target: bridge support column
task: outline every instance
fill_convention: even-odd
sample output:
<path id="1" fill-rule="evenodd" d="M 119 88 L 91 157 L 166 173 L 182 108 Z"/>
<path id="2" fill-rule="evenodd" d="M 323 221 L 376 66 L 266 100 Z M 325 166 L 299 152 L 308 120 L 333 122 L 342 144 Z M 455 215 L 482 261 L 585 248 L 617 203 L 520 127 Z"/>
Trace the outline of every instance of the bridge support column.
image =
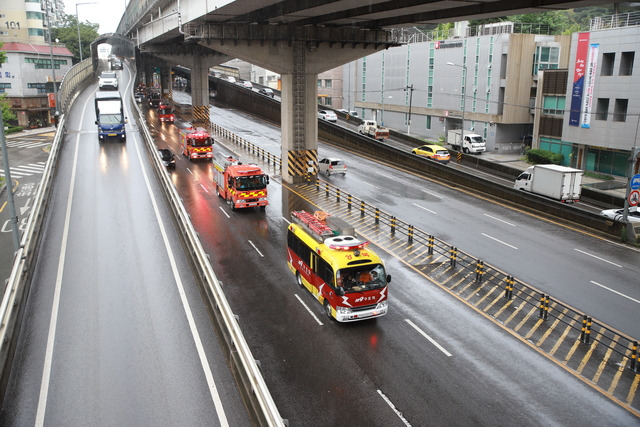
<path id="1" fill-rule="evenodd" d="M 164 65 L 161 69 L 160 81 L 161 85 L 161 95 L 164 100 L 173 101 L 172 92 L 172 74 L 170 66 Z"/>
<path id="2" fill-rule="evenodd" d="M 191 69 L 191 88 L 193 124 L 210 128 L 209 92 L 208 71 L 208 62 L 203 60 L 202 56 L 194 55 Z"/>
<path id="3" fill-rule="evenodd" d="M 282 179 L 289 183 L 297 183 L 302 182 L 310 175 L 316 175 L 318 170 L 317 143 L 318 132 L 316 124 L 317 120 L 317 73 L 307 73 L 305 64 L 306 58 L 305 46 L 303 42 L 294 42 L 292 46 L 293 62 L 293 72 L 289 74 L 282 74 L 281 113 L 282 150 L 281 157 L 283 161 Z M 315 124 L 308 126 L 304 124 Z"/>

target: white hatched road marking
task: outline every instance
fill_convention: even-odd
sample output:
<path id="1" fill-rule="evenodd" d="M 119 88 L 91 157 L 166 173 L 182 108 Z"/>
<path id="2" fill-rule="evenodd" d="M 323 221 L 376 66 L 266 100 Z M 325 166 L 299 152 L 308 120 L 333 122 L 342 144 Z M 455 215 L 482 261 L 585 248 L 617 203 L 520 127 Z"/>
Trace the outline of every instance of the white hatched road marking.
<path id="1" fill-rule="evenodd" d="M 10 167 L 11 178 L 19 178 L 36 174 L 42 174 L 45 166 L 46 162 L 42 161 L 43 162 L 32 163 L 27 165 L 15 166 Z M 0 168 L 0 174 L 4 175 L 5 171 L 4 169 Z"/>
<path id="2" fill-rule="evenodd" d="M 36 141 L 20 139 L 16 140 L 11 140 L 7 139 L 6 143 L 7 147 L 12 148 L 40 148 L 50 146 L 52 143 L 52 141 Z"/>

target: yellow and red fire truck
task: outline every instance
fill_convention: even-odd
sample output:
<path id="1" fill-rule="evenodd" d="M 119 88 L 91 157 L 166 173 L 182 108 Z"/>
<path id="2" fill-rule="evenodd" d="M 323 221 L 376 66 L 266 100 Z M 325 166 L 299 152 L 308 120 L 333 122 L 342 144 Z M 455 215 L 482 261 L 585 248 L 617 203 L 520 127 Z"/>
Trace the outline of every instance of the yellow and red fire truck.
<path id="1" fill-rule="evenodd" d="M 161 103 L 158 107 L 157 111 L 158 117 L 161 122 L 167 122 L 174 123 L 175 117 L 173 110 L 171 106 L 167 104 Z"/>
<path id="2" fill-rule="evenodd" d="M 195 128 L 192 127 L 181 130 L 181 151 L 185 156 L 191 160 L 198 159 L 213 159 L 213 150 L 212 146 L 214 142 L 212 137 L 209 134 L 206 129 L 199 127 Z"/>
<path id="3" fill-rule="evenodd" d="M 243 164 L 232 157 L 223 158 L 219 157 L 214 157 L 213 164 L 213 172 L 217 195 L 227 201 L 233 210 L 237 208 L 259 207 L 263 211 L 268 204 L 267 195 L 267 185 L 269 182 L 269 177 L 264 173 L 260 167 L 254 164 Z"/>
<path id="4" fill-rule="evenodd" d="M 288 226 L 287 240 L 288 268 L 295 274 L 298 285 L 309 290 L 323 306 L 327 316 L 340 322 L 350 322 L 384 316 L 388 310 L 388 284 L 391 280 L 391 276 L 386 274 L 382 259 L 371 249 L 367 247 L 369 243 L 355 236 L 354 228 L 339 218 L 329 216 L 323 212 L 317 212 L 313 215 L 305 211 L 293 211 L 291 215 L 292 223 Z"/>

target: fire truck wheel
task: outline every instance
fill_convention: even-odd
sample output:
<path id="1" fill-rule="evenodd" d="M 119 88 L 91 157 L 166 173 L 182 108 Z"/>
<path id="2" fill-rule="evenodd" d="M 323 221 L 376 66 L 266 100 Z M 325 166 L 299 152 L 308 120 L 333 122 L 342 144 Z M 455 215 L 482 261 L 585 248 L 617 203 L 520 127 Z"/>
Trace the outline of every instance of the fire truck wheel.
<path id="1" fill-rule="evenodd" d="M 299 272 L 296 272 L 296 280 L 298 284 L 301 288 L 305 288 L 304 287 L 301 276 Z"/>
<path id="2" fill-rule="evenodd" d="M 260 206 L 260 210 L 263 211 L 267 210 L 266 209 L 266 206 L 264 205 L 262 206 Z"/>
<path id="3" fill-rule="evenodd" d="M 221 198 L 222 197 L 219 190 L 219 188 L 216 184 L 215 188 L 216 186 L 216 195 Z"/>
<path id="4" fill-rule="evenodd" d="M 229 201 L 230 205 L 232 211 L 235 211 L 236 209 L 235 202 L 234 204 L 233 200 L 231 200 Z"/>
<path id="5" fill-rule="evenodd" d="M 326 299 L 324 302 L 324 309 L 325 313 L 329 319 L 334 320 L 334 319 L 331 312 L 331 307 L 328 301 Z"/>

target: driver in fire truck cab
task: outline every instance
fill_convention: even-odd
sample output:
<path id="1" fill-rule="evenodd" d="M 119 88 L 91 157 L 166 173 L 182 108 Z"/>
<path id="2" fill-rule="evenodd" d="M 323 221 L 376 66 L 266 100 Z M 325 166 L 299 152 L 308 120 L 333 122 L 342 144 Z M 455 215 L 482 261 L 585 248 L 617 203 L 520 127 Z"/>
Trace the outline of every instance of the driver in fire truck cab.
<path id="1" fill-rule="evenodd" d="M 365 267 L 364 269 L 358 267 L 346 269 L 342 269 L 337 272 L 336 279 L 338 288 L 347 293 L 352 292 L 361 292 L 367 290 L 382 288 L 386 285 L 385 281 L 379 278 L 384 277 L 381 270 L 383 268 L 379 265 L 371 270 Z"/>

